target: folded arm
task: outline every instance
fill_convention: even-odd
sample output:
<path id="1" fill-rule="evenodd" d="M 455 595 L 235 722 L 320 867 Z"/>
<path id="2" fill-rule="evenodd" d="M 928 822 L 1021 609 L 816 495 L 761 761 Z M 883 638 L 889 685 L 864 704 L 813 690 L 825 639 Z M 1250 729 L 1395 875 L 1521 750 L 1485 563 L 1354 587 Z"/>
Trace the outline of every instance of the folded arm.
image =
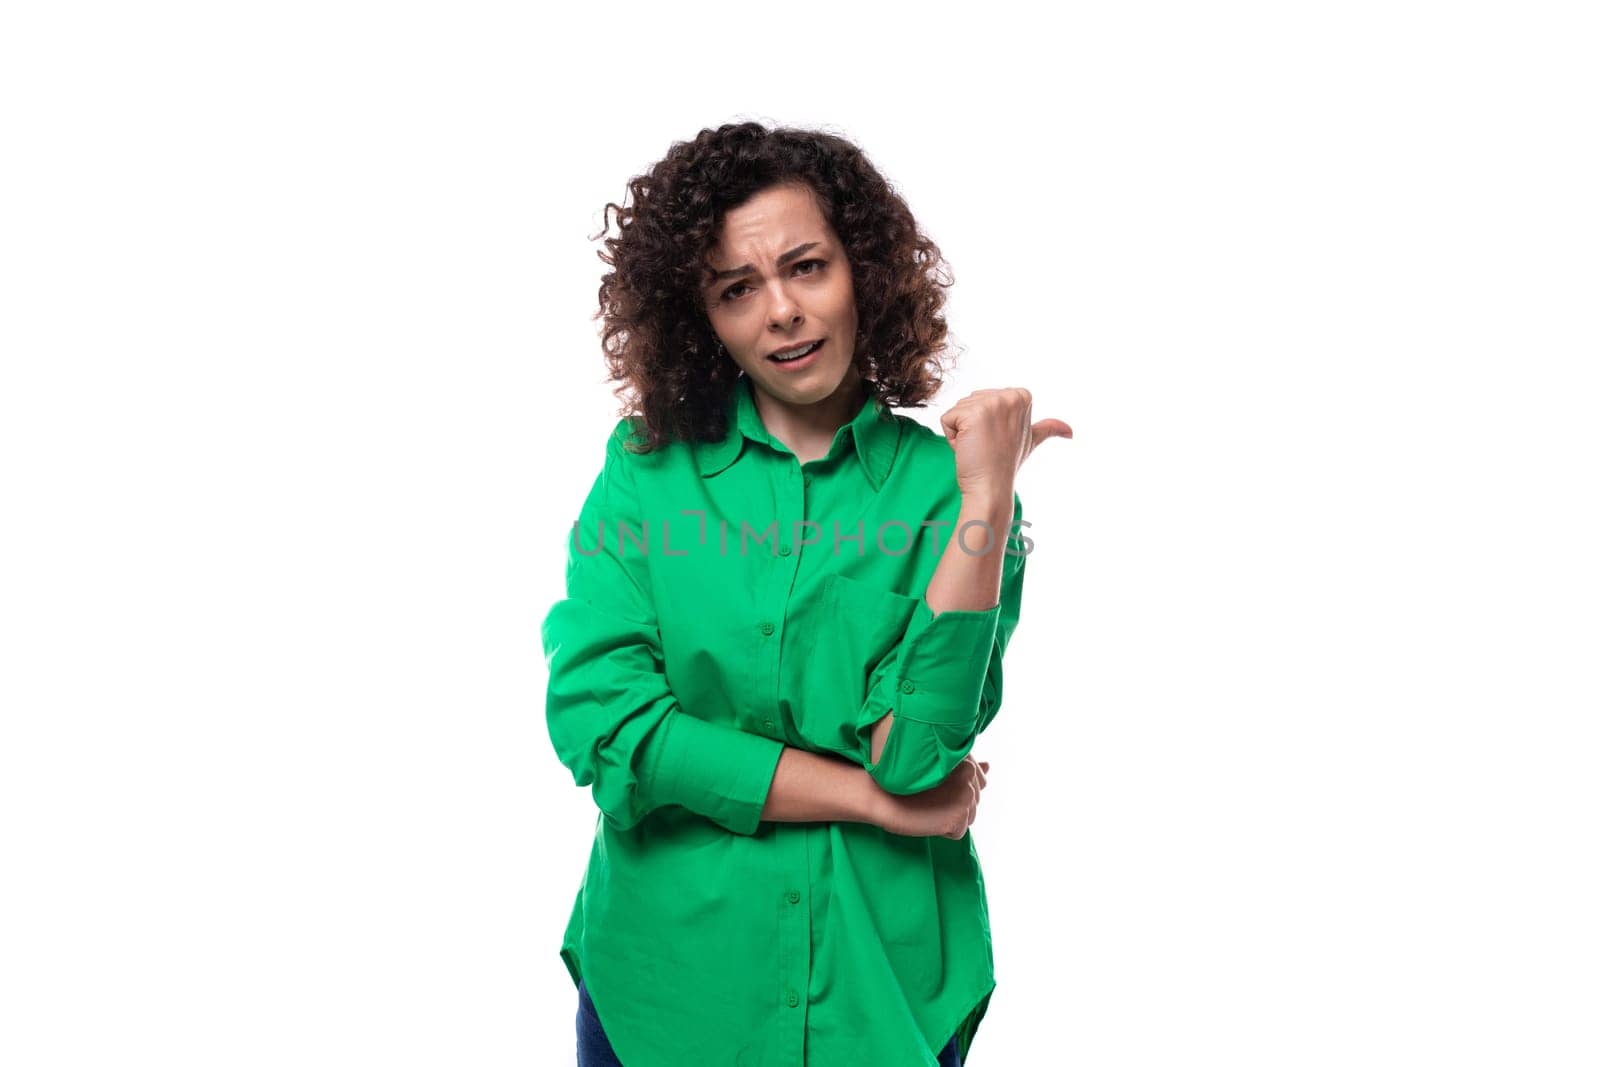
<path id="1" fill-rule="evenodd" d="M 875 666 L 869 678 L 867 697 L 857 717 L 857 736 L 866 770 L 882 790 L 907 795 L 937 786 L 969 753 L 977 737 L 992 721 L 1000 707 L 1003 684 L 1002 656 L 1019 620 L 1026 555 L 1015 527 L 1022 517 L 1021 500 L 1014 492 L 1007 506 L 964 500 L 948 545 L 898 644 Z M 993 549 L 979 556 L 986 534 L 973 526 L 963 538 L 962 526 L 980 519 L 997 533 Z"/>
<path id="2" fill-rule="evenodd" d="M 623 829 L 631 827 L 656 808 L 675 803 L 712 819 L 734 833 L 755 833 L 784 746 L 781 742 L 697 717 L 682 710 L 668 685 L 645 553 L 619 539 L 617 523 L 626 521 L 635 533 L 643 528 L 642 511 L 623 442 L 628 427 L 623 419 L 608 439 L 605 463 L 582 507 L 576 530 L 569 535 L 566 596 L 551 607 L 540 626 L 548 673 L 545 710 L 548 729 L 556 754 L 580 786 L 591 786 L 596 806 Z"/>

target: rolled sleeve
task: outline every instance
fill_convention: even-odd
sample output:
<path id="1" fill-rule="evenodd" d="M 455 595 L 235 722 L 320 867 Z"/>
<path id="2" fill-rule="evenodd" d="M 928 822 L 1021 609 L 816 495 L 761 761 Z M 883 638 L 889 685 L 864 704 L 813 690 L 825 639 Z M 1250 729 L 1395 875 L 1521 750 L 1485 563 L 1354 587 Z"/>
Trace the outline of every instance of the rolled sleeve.
<path id="1" fill-rule="evenodd" d="M 949 609 L 935 614 L 923 597 L 918 600 L 898 647 L 872 671 L 867 700 L 857 721 L 857 742 L 864 754 L 863 765 L 877 784 L 887 792 L 905 795 L 936 787 L 968 755 L 978 735 L 991 724 L 1000 708 L 1003 689 L 1003 655 L 1019 621 L 1026 559 L 1019 536 L 1012 532 L 997 605 L 982 611 Z M 878 762 L 870 761 L 872 728 L 884 715 L 894 716 Z M 1013 528 L 1022 515 L 1020 498 L 1015 496 Z"/>
<path id="2" fill-rule="evenodd" d="M 659 800 L 681 804 L 718 822 L 735 833 L 750 835 L 756 831 L 784 743 L 681 713 L 671 717 L 660 740 L 650 777 Z"/>
<path id="3" fill-rule="evenodd" d="M 925 598 L 919 599 L 904 638 L 893 707 L 894 714 L 934 725 L 975 726 L 982 690 L 994 644 L 1000 612 L 999 605 L 983 611 L 947 610 L 934 615 Z"/>

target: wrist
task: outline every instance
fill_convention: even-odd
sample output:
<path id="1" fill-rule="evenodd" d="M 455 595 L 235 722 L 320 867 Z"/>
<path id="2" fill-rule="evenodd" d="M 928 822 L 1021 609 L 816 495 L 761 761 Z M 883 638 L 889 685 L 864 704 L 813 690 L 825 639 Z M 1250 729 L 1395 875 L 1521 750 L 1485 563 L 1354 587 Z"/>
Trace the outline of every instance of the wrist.
<path id="1" fill-rule="evenodd" d="M 860 769 L 858 774 L 854 779 L 854 788 L 851 799 L 851 808 L 856 816 L 855 821 L 883 827 L 886 820 L 886 807 L 893 799 L 892 795 L 883 790 L 865 769 Z"/>
<path id="2" fill-rule="evenodd" d="M 969 513 L 974 517 L 990 517 L 996 515 L 1003 515 L 1003 521 L 1008 523 L 1013 513 L 1014 484 L 1008 482 L 1003 485 L 992 485 L 963 489 L 961 495 L 962 501 L 961 506 L 963 513 Z"/>
<path id="3" fill-rule="evenodd" d="M 1015 512 L 1012 495 L 1009 491 L 1003 496 L 993 496 L 986 494 L 963 495 L 956 526 L 958 533 L 970 523 L 979 523 L 989 531 L 989 547 L 1003 546 L 1012 532 L 1012 524 Z M 983 539 L 976 530 L 969 534 L 962 534 L 962 544 L 976 552 Z"/>

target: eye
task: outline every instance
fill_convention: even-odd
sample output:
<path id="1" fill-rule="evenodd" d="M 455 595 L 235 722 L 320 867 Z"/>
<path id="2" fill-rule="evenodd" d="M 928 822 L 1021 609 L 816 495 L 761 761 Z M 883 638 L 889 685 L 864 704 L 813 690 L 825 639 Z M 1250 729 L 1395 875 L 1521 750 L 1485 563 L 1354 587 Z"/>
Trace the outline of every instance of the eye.
<path id="1" fill-rule="evenodd" d="M 801 272 L 803 277 L 816 273 L 826 265 L 826 261 L 819 259 L 807 259 L 797 263 L 794 268 L 798 273 L 802 267 L 813 266 L 818 269 Z M 737 290 L 749 288 L 742 283 L 736 283 L 722 292 L 721 297 L 725 300 L 738 300 Z"/>

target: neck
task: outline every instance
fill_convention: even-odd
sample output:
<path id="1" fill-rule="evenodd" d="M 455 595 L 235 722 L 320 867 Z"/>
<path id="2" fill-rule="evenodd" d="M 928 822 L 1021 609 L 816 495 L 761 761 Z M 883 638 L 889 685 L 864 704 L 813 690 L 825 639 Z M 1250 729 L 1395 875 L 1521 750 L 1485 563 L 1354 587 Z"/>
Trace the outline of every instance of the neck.
<path id="1" fill-rule="evenodd" d="M 826 455 L 839 428 L 851 420 L 859 411 L 868 394 L 864 382 L 853 366 L 835 391 L 826 398 L 813 404 L 799 405 L 789 403 L 768 394 L 752 381 L 756 409 L 769 435 L 781 442 L 803 463 Z"/>

